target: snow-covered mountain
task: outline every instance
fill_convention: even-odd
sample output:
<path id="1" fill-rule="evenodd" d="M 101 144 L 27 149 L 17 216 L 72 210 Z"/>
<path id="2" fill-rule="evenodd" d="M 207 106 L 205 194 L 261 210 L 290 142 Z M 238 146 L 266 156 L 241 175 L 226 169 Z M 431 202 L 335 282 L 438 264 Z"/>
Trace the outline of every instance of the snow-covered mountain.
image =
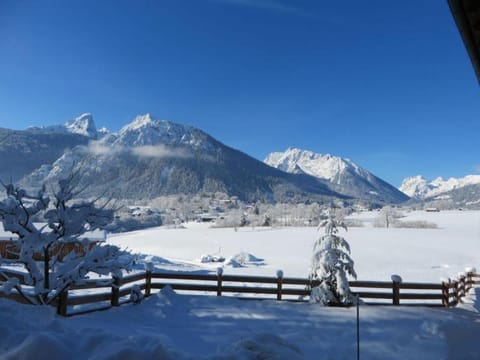
<path id="1" fill-rule="evenodd" d="M 97 131 L 93 118 L 93 116 L 89 113 L 84 113 L 74 119 L 66 121 L 63 125 L 58 125 L 39 127 L 29 127 L 26 131 L 37 134 L 66 134 L 66 133 L 79 135 L 84 136 L 91 139 L 96 139 L 105 135 L 109 130 L 104 129 Z"/>
<path id="2" fill-rule="evenodd" d="M 324 155 L 318 154 L 311 151 L 294 148 L 289 148 L 284 152 L 275 152 L 268 155 L 264 161 L 268 165 L 290 173 L 299 174 L 307 174 L 322 180 L 330 182 L 336 191 L 347 195 L 362 199 L 383 202 L 391 202 L 396 203 L 408 200 L 408 197 L 389 184 L 359 166 L 349 159 L 333 156 L 328 154 Z"/>
<path id="3" fill-rule="evenodd" d="M 269 165 L 290 173 L 305 173 L 338 184 L 343 180 L 341 175 L 347 171 L 354 173 L 362 177 L 366 177 L 369 173 L 361 168 L 350 160 L 334 156 L 328 154 L 324 155 L 315 153 L 311 151 L 294 148 L 289 148 L 284 152 L 274 152 L 268 155 L 264 161 Z"/>
<path id="4" fill-rule="evenodd" d="M 73 167 L 80 167 L 86 191 L 91 195 L 108 193 L 120 198 L 149 199 L 162 195 L 209 193 L 220 191 L 247 201 L 270 201 L 291 202 L 318 201 L 323 202 L 335 199 L 352 202 L 358 199 L 372 203 L 398 203 L 409 199 L 404 194 L 349 160 L 328 155 L 324 156 L 292 148 L 283 153 L 272 153 L 267 160 L 268 165 L 225 145 L 199 129 L 155 118 L 149 114 L 138 116 L 115 134 L 103 129 L 97 130 L 91 114 L 83 114 L 63 125 L 32 128 L 23 131 L 0 129 L 0 134 L 5 133 L 0 142 L 0 176 L 4 179 L 21 180 L 21 186 L 33 187 L 44 182 L 52 181 L 71 172 Z"/>
<path id="5" fill-rule="evenodd" d="M 108 131 L 104 129 L 97 131 L 91 114 L 83 114 L 78 117 L 68 121 L 62 125 L 58 125 L 41 127 L 31 127 L 24 130 L 13 130 L 0 128 L 0 180 L 5 181 L 16 181 L 28 174 L 44 165 L 43 170 L 66 153 L 65 152 L 77 146 L 85 146 L 92 140 L 100 139 L 106 135 Z"/>
<path id="6" fill-rule="evenodd" d="M 99 134 L 93 121 L 93 117 L 90 113 L 86 113 L 81 115 L 73 120 L 68 121 L 64 124 L 68 132 L 85 136 L 92 139 L 96 139 Z"/>
<path id="7" fill-rule="evenodd" d="M 81 145 L 86 146 L 90 139 L 81 135 L 65 132 L 43 132 L 24 130 L 25 131 L 5 129 L 0 128 L 0 180 L 5 182 L 8 181 L 17 181 L 41 166 L 45 164 L 51 164 L 65 153 L 65 150 Z"/>
<path id="8" fill-rule="evenodd" d="M 480 175 L 468 175 L 462 178 L 451 178 L 444 180 L 441 176 L 431 181 L 426 180 L 423 176 L 418 175 L 404 179 L 399 190 L 413 198 L 421 200 L 428 198 L 432 198 L 440 195 L 446 193 L 463 188 L 467 186 L 480 184 Z"/>
<path id="9" fill-rule="evenodd" d="M 159 120 L 152 117 L 152 114 L 148 114 L 138 116 L 130 123 L 125 126 L 117 133 L 112 133 L 102 139 L 100 143 L 106 146 L 121 148 L 142 148 L 154 150 L 151 147 L 167 146 L 172 148 L 187 147 L 196 151 L 203 151 L 207 153 L 215 153 L 215 146 L 218 142 L 200 130 L 192 127 L 165 120 Z"/>
<path id="10" fill-rule="evenodd" d="M 271 167 L 241 152 L 227 146 L 198 129 L 155 118 L 147 114 L 137 117 L 117 133 L 110 133 L 96 140 L 90 138 L 88 144 L 69 148 L 54 162 L 40 166 L 22 180 L 22 184 L 28 187 L 63 176 L 72 171 L 72 166 L 81 167 L 82 179 L 86 188 L 86 193 L 93 195 L 108 193 L 115 197 L 135 199 L 151 199 L 160 195 L 210 193 L 220 191 L 247 201 L 321 201 L 330 201 L 335 198 L 348 200 L 347 196 L 338 193 L 331 189 L 328 184 L 311 176 L 290 174 Z M 87 134 L 84 130 L 89 128 L 88 121 L 79 122 L 73 128 Z M 83 116 L 81 120 L 89 120 Z"/>

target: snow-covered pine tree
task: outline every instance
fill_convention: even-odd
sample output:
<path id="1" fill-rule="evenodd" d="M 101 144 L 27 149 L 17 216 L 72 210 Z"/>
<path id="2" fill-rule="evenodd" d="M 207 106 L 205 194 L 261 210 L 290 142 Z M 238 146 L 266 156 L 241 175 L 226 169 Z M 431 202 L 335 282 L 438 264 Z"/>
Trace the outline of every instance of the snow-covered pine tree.
<path id="1" fill-rule="evenodd" d="M 356 278 L 356 273 L 354 269 L 354 263 L 350 256 L 350 247 L 347 241 L 342 237 L 338 235 L 338 228 L 341 227 L 347 230 L 345 224 L 336 220 L 331 214 L 328 219 L 319 224 L 317 231 L 321 228 L 325 229 L 324 234 L 318 238 L 314 245 L 311 269 L 309 278 L 312 285 L 310 297 L 310 302 L 319 303 L 323 305 L 329 305 L 342 304 L 347 305 L 352 303 L 353 299 L 350 292 L 347 274 Z"/>
<path id="2" fill-rule="evenodd" d="M 111 245 L 96 245 L 91 247 L 87 232 L 102 229 L 113 220 L 113 210 L 98 205 L 97 201 L 75 200 L 79 193 L 75 190 L 74 179 L 75 174 L 66 179 L 59 180 L 57 188 L 53 192 L 53 199 L 46 195 L 45 186 L 35 195 L 30 195 L 24 190 L 16 187 L 12 184 L 3 184 L 7 197 L 0 202 L 0 219 L 5 230 L 17 235 L 18 239 L 14 240 L 15 245 L 6 257 L 0 257 L 0 280 L 0 291 L 8 293 L 14 289 L 30 304 L 50 304 L 66 289 L 83 279 L 91 272 L 104 275 L 111 274 L 120 275 L 122 270 L 129 270 L 134 262 L 131 254 Z M 6 267 L 19 267 L 24 274 L 24 285 L 15 277 L 10 277 Z M 84 249 L 78 253 L 74 251 L 74 247 Z"/>

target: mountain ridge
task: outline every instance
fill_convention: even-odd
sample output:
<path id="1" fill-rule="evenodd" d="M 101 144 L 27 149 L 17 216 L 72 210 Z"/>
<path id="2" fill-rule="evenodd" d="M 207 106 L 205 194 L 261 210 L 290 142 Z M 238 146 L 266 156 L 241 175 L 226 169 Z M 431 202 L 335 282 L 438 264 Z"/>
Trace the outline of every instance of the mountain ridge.
<path id="1" fill-rule="evenodd" d="M 343 194 L 365 200 L 387 203 L 399 203 L 408 200 L 407 196 L 391 185 L 354 163 L 352 160 L 335 156 L 328 154 L 324 155 L 305 150 L 290 147 L 284 152 L 276 152 L 270 153 L 263 161 L 269 165 L 291 173 L 304 173 L 329 182 L 331 183 L 334 190 Z"/>
<path id="2" fill-rule="evenodd" d="M 219 191 L 234 195 L 245 201 L 296 201 L 330 201 L 334 199 L 349 199 L 349 197 L 335 192 L 325 183 L 307 175 L 292 175 L 270 167 L 246 154 L 225 145 L 201 130 L 193 127 L 153 118 L 150 114 L 137 116 L 132 122 L 126 125 L 117 133 L 110 133 L 98 139 L 89 139 L 88 143 L 68 149 L 59 159 L 50 165 L 45 164 L 25 177 L 21 183 L 31 188 L 36 184 L 54 179 L 65 175 L 72 170 L 72 166 L 82 167 L 82 178 L 89 194 L 94 195 L 113 189 L 124 198 L 142 199 L 177 193 L 193 194 L 200 192 L 210 193 Z"/>
<path id="3" fill-rule="evenodd" d="M 437 177 L 435 180 L 429 181 L 420 175 L 409 177 L 404 179 L 399 189 L 401 191 L 413 198 L 419 200 L 430 198 L 458 189 L 471 185 L 480 185 L 480 175 L 469 175 L 459 178 L 452 177 L 446 180 L 441 177 Z"/>
<path id="4" fill-rule="evenodd" d="M 293 171 L 284 171 L 256 159 L 238 150 L 229 147 L 203 131 L 194 127 L 156 118 L 149 114 L 139 115 L 115 133 L 103 129 L 97 131 L 92 114 L 85 113 L 62 125 L 32 128 L 19 132 L 23 137 L 23 143 L 26 144 L 39 137 L 51 137 L 52 143 L 42 143 L 43 147 L 51 150 L 53 156 L 43 159 L 38 158 L 30 167 L 23 169 L 20 184 L 31 188 L 43 182 L 53 181 L 80 167 L 87 195 L 95 196 L 106 193 L 133 199 L 146 199 L 178 193 L 186 194 L 223 192 L 249 202 L 261 201 L 276 202 L 327 202 L 338 201 L 350 203 L 359 200 L 380 205 L 386 203 L 399 203 L 408 198 L 404 195 L 399 196 L 396 189 L 349 160 L 328 155 L 329 161 L 336 165 L 330 168 L 330 176 L 312 176 L 312 169 L 297 164 Z M 358 177 L 338 175 L 341 171 L 363 175 Z"/>

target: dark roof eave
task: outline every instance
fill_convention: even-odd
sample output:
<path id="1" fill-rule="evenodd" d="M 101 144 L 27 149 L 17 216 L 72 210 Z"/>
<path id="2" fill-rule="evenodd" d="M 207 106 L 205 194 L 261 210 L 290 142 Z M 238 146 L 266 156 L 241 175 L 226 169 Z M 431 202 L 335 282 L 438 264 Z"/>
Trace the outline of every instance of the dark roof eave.
<path id="1" fill-rule="evenodd" d="M 448 0 L 451 12 L 453 16 L 462 38 L 469 55 L 477 77 L 480 84 L 480 45 L 477 45 L 475 41 L 475 36 L 472 31 L 472 27 L 469 18 L 467 14 L 462 0 Z"/>

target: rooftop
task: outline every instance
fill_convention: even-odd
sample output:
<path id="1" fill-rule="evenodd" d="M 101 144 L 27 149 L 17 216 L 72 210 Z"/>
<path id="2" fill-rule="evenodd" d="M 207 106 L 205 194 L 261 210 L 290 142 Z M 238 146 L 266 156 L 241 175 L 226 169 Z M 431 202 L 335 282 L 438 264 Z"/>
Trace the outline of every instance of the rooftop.
<path id="1" fill-rule="evenodd" d="M 449 5 L 459 31 L 469 55 L 478 80 L 480 83 L 480 1 L 476 0 L 448 0 Z"/>

